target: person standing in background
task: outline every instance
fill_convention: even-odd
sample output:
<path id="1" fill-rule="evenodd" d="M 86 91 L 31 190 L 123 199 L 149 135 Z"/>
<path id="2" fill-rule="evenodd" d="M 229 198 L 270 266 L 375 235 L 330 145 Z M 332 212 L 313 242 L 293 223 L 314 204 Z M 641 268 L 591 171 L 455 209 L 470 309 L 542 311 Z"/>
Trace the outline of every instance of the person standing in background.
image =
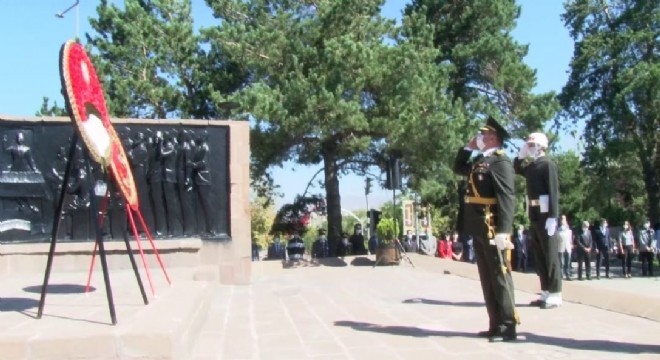
<path id="1" fill-rule="evenodd" d="M 561 262 L 562 268 L 562 272 L 565 280 L 571 281 L 571 257 L 572 251 L 573 233 L 567 220 L 565 215 L 562 215 L 560 225 L 558 229 L 558 235 L 560 240 L 559 249 L 559 255 Z"/>
<path id="2" fill-rule="evenodd" d="M 656 222 L 654 226 L 656 245 L 656 246 L 655 250 L 658 262 L 660 265 L 660 222 Z"/>
<path id="3" fill-rule="evenodd" d="M 610 270 L 610 242 L 608 224 L 606 219 L 601 219 L 600 223 L 596 223 L 593 232 L 593 238 L 595 243 L 596 259 L 595 265 L 596 267 L 596 278 L 600 280 L 600 269 L 603 262 L 605 266 L 605 274 L 606 278 L 611 278 L 609 274 Z"/>
<path id="4" fill-rule="evenodd" d="M 638 235 L 639 253 L 641 264 L 642 272 L 642 276 L 653 276 L 653 259 L 656 246 L 655 234 L 654 230 L 650 227 L 650 221 L 647 220 L 644 224 Z"/>
<path id="5" fill-rule="evenodd" d="M 585 265 L 586 275 L 587 280 L 591 280 L 591 264 L 590 255 L 592 250 L 593 244 L 592 234 L 589 228 L 590 224 L 585 220 L 582 225 L 582 230 L 580 234 L 577 238 L 577 251 L 578 273 L 578 280 L 583 280 L 582 274 L 583 264 Z"/>
<path id="6" fill-rule="evenodd" d="M 526 272 L 527 270 L 528 259 L 527 242 L 527 232 L 522 224 L 521 224 L 514 235 L 514 239 L 516 258 L 516 270 L 520 272 Z"/>
<path id="7" fill-rule="evenodd" d="M 634 254 L 635 249 L 634 242 L 634 237 L 632 229 L 630 225 L 629 221 L 625 220 L 623 227 L 623 230 L 619 236 L 618 245 L 622 255 L 622 262 L 623 278 L 631 278 L 632 261 Z"/>

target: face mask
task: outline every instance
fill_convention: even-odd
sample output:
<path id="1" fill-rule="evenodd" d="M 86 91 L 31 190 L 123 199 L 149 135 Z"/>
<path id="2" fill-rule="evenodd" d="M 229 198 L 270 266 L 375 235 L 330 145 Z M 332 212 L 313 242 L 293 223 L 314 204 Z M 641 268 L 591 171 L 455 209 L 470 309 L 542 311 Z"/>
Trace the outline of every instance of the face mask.
<path id="1" fill-rule="evenodd" d="M 483 140 L 483 134 L 478 134 L 476 138 L 476 143 L 479 150 L 479 151 L 483 151 L 484 147 L 485 149 L 485 144 Z"/>
<path id="2" fill-rule="evenodd" d="M 529 152 L 531 156 L 535 159 L 537 159 L 541 154 L 542 149 L 535 144 L 534 143 L 530 143 L 532 144 L 529 144 Z"/>

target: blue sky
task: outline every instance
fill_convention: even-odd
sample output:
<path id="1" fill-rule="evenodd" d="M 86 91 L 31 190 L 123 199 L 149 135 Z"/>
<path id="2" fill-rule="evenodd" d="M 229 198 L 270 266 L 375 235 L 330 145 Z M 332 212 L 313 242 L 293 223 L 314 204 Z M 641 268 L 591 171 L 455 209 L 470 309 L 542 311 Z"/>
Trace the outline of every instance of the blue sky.
<path id="1" fill-rule="evenodd" d="M 18 116 L 23 115 L 32 116 L 38 109 L 44 95 L 62 105 L 58 64 L 59 49 L 63 42 L 76 37 L 77 30 L 81 38 L 91 30 L 88 24 L 88 17 L 95 17 L 95 11 L 98 1 L 80 0 L 78 7 L 70 11 L 62 19 L 55 16 L 73 4 L 75 0 L 11 0 L 0 2 L 0 67 L 0 114 Z M 528 65 L 537 70 L 537 85 L 535 92 L 560 91 L 567 79 L 567 72 L 574 45 L 560 18 L 563 9 L 561 1 L 517 0 L 522 7 L 522 12 L 512 36 L 520 43 L 529 45 L 529 53 L 525 60 Z M 278 205 L 291 202 L 298 193 L 302 192 L 313 175 L 320 167 L 297 167 L 290 164 L 274 170 L 276 184 L 281 185 L 284 196 L 276 201 Z M 364 179 L 349 175 L 340 179 L 340 191 L 344 208 L 351 209 L 365 208 Z M 205 7 L 203 0 L 193 0 L 193 12 L 197 26 L 210 25 L 215 21 Z M 398 18 L 407 1 L 399 0 L 387 0 L 383 10 L 384 15 L 391 18 Z M 392 191 L 380 189 L 376 185 L 369 199 L 370 205 L 377 205 L 392 199 Z M 312 188 L 311 193 L 321 193 L 322 189 Z"/>

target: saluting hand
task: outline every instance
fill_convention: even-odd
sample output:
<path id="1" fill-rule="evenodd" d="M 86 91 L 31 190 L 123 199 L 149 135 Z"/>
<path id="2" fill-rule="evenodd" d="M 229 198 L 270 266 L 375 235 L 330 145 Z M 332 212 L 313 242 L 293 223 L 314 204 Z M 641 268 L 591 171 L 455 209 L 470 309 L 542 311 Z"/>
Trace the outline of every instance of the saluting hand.
<path id="1" fill-rule="evenodd" d="M 518 158 L 522 160 L 529 156 L 530 155 L 529 151 L 529 147 L 527 143 L 525 143 L 520 149 L 518 154 Z"/>
<path id="2" fill-rule="evenodd" d="M 555 234 L 557 226 L 557 219 L 555 218 L 548 218 L 546 221 L 545 228 L 547 231 L 548 236 L 552 236 Z"/>
<path id="3" fill-rule="evenodd" d="M 468 143 L 466 146 L 468 148 L 472 150 L 476 150 L 477 149 L 476 136 L 474 136 Z"/>

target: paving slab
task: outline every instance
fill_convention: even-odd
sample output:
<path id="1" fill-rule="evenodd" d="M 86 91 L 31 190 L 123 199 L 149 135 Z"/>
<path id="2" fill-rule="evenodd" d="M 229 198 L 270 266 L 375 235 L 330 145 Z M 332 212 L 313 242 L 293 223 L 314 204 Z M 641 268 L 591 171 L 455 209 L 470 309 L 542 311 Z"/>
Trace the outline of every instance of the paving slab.
<path id="1" fill-rule="evenodd" d="M 487 328 L 488 322 L 475 266 L 412 254 L 413 267 L 406 263 L 399 266 L 372 267 L 373 259 L 334 259 L 318 263 L 307 261 L 294 265 L 277 262 L 254 262 L 252 285 L 243 287 L 217 286 L 206 324 L 201 331 L 200 340 L 193 350 L 193 359 L 536 359 L 660 359 L 660 322 L 637 315 L 630 315 L 628 307 L 634 307 L 640 293 L 646 294 L 648 301 L 660 303 L 660 290 L 648 288 L 658 284 L 653 278 L 627 280 L 621 279 L 606 280 L 624 286 L 579 282 L 570 283 L 564 290 L 566 302 L 559 309 L 545 310 L 528 306 L 528 301 L 536 297 L 538 282 L 534 274 L 516 274 L 514 279 L 520 283 L 515 294 L 522 323 L 518 328 L 519 342 L 492 344 L 475 333 Z M 627 304 L 608 305 L 620 311 L 607 310 L 588 303 L 600 305 L 601 299 L 591 299 L 590 295 L 627 298 Z"/>

